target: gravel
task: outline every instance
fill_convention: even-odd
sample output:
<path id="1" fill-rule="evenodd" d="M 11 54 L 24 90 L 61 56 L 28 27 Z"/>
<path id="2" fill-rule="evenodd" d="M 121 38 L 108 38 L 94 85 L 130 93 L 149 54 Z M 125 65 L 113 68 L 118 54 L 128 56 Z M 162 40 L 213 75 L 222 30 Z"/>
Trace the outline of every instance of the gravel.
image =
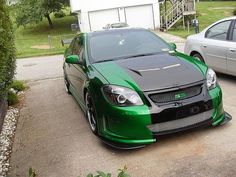
<path id="1" fill-rule="evenodd" d="M 9 110 L 8 110 L 5 118 L 4 121 L 1 134 L 0 135 L 0 177 L 6 177 L 10 166 L 9 159 L 10 161 L 10 156 L 12 149 L 14 138 L 17 122 L 19 115 L 19 109 L 11 107 L 9 107 Z"/>

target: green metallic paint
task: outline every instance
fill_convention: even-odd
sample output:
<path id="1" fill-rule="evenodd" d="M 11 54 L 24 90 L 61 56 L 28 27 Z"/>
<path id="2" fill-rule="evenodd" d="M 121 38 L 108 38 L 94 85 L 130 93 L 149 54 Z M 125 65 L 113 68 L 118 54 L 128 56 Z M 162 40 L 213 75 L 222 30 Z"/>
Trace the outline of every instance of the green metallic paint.
<path id="1" fill-rule="evenodd" d="M 69 89 L 72 94 L 74 97 L 73 97 L 81 108 L 84 113 L 85 113 L 85 105 L 81 99 L 80 101 L 78 94 L 77 95 L 76 90 L 70 82 L 70 88 Z"/>
<path id="2" fill-rule="evenodd" d="M 123 86 L 134 90 L 139 94 L 143 101 L 145 105 L 140 106 L 120 107 L 114 106 L 105 99 L 103 95 L 98 96 L 104 100 L 97 102 L 98 110 L 104 110 L 104 114 L 100 115 L 103 121 L 101 130 L 105 137 L 111 140 L 120 142 L 121 143 L 125 141 L 125 143 L 142 143 L 146 144 L 146 143 L 155 141 L 152 136 L 152 133 L 148 130 L 147 125 L 151 125 L 151 119 L 149 107 L 147 106 L 145 98 L 139 87 L 136 83 L 120 66 L 115 63 L 111 61 L 111 62 L 100 63 L 92 64 L 106 79 L 109 84 Z M 142 141 L 139 139 L 143 139 Z"/>
<path id="3" fill-rule="evenodd" d="M 212 117 L 213 117 L 213 121 L 212 125 L 215 126 L 219 124 L 223 121 L 224 121 L 225 116 L 224 115 L 223 103 L 222 98 L 222 92 L 220 87 L 218 85 L 216 88 L 209 91 L 209 93 L 212 99 L 213 103 L 214 111 Z"/>
<path id="4" fill-rule="evenodd" d="M 91 64 L 88 57 L 88 48 L 87 44 L 88 38 L 88 34 L 82 34 L 84 38 L 83 43 L 84 41 L 85 51 L 84 57 L 85 61 L 84 70 L 87 76 L 87 79 L 83 85 L 84 92 L 89 91 L 93 99 L 94 104 L 96 108 L 96 112 L 98 128 L 98 135 L 110 140 L 118 143 L 133 144 L 147 144 L 152 143 L 156 141 L 151 132 L 151 131 L 146 127 L 152 123 L 151 120 L 150 109 L 143 93 L 135 81 L 129 76 L 127 72 L 114 62 L 110 61 L 109 62 L 97 63 Z M 132 89 L 136 91 L 140 96 L 144 103 L 145 104 L 141 106 L 119 107 L 112 105 L 107 101 L 103 95 L 102 91 L 102 87 L 107 84 L 118 85 Z M 216 88 L 209 91 L 209 93 L 213 101 L 214 112 L 212 116 L 213 118 L 213 126 L 217 125 L 224 120 L 224 113 L 222 99 L 222 94 L 221 90 L 218 85 Z M 205 64 L 195 59 L 194 58 L 178 52 L 175 52 L 171 55 L 175 55 L 181 59 L 185 60 L 193 64 L 193 66 L 197 67 L 201 73 L 205 76 L 208 68 Z M 72 84 L 70 86 L 70 90 L 78 103 L 79 103 L 83 111 L 85 111 L 84 101 L 79 99 L 78 95 Z M 64 56 L 68 56 L 67 49 Z"/>
<path id="5" fill-rule="evenodd" d="M 66 58 L 65 62 L 71 64 L 78 64 L 79 60 L 80 60 L 78 55 L 68 55 Z"/>

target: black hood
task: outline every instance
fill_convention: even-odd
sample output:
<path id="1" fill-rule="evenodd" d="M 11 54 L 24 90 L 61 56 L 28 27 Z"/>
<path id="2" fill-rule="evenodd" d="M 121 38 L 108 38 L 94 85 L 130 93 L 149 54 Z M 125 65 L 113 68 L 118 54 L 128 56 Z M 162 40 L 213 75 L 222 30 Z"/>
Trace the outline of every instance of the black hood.
<path id="1" fill-rule="evenodd" d="M 205 79 L 200 70 L 194 65 L 195 64 L 170 54 L 166 53 L 164 54 L 152 55 L 127 59 L 123 60 L 118 60 L 114 62 L 121 66 L 133 78 L 143 91 L 147 91 L 156 90 L 175 87 L 181 86 L 199 81 Z"/>

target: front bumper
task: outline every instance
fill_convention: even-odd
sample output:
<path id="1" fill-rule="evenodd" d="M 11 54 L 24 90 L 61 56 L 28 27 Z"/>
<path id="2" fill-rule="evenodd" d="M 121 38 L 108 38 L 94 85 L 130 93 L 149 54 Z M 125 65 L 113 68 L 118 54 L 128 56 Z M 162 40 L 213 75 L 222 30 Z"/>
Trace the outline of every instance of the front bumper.
<path id="1" fill-rule="evenodd" d="M 214 89 L 210 91 L 207 98 L 205 98 L 205 103 L 211 101 L 212 107 L 207 108 L 204 112 L 176 120 L 171 120 L 167 122 L 155 122 L 156 118 L 158 119 L 158 115 L 157 112 L 163 112 L 165 109 L 160 108 L 158 109 L 154 106 L 146 106 L 120 107 L 116 107 L 112 106 L 105 102 L 102 106 L 106 107 L 106 109 L 99 119 L 99 135 L 102 140 L 106 143 L 111 146 L 120 148 L 125 149 L 131 149 L 139 147 L 156 142 L 159 136 L 166 134 L 173 133 L 190 129 L 196 128 L 202 126 L 214 126 L 218 125 L 223 124 L 231 120 L 231 116 L 223 110 L 222 93 L 219 86 Z M 196 99 L 190 100 L 192 101 L 187 102 L 182 106 L 190 105 L 194 103 Z M 181 106 L 178 108 L 181 109 Z"/>

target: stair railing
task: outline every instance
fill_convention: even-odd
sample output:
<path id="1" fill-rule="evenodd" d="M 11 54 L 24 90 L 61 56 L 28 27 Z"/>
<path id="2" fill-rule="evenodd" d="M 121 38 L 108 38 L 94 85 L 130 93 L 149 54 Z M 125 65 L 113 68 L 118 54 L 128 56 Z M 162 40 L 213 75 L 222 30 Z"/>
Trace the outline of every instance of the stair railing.
<path id="1" fill-rule="evenodd" d="M 178 18 L 183 16 L 184 0 L 182 1 L 177 1 L 176 4 L 166 11 L 161 17 L 161 28 L 168 29 L 170 29 L 168 28 L 174 24 L 172 23 L 175 23 Z"/>

